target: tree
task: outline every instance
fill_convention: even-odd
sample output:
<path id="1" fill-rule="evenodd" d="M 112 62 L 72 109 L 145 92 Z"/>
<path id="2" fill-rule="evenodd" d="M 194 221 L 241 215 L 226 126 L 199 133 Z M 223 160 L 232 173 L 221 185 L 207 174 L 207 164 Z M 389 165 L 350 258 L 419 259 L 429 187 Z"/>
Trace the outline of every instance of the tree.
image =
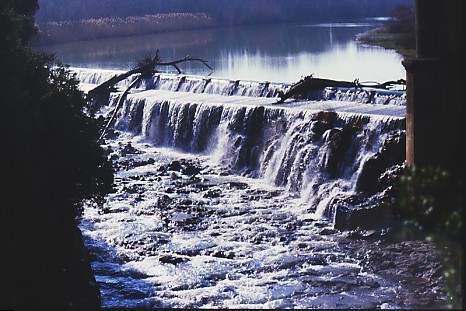
<path id="1" fill-rule="evenodd" d="M 1 109 L 0 122 L 1 143 L 0 162 L 2 166 L 0 208 L 0 242 L 2 246 L 2 255 L 0 261 L 0 274 L 2 278 L 2 287 L 0 291 L 0 308 L 68 308 L 72 306 L 79 308 L 94 308 L 99 306 L 99 292 L 83 247 L 82 239 L 75 219 L 80 213 L 81 202 L 86 199 L 100 200 L 111 188 L 113 177 L 111 164 L 97 141 L 100 132 L 96 121 L 84 113 L 87 103 L 83 93 L 77 89 L 78 83 L 66 67 L 57 64 L 53 56 L 35 53 L 28 48 L 28 44 L 37 32 L 34 22 L 34 14 L 37 9 L 37 0 L 2 0 L 0 4 L 0 78 Z"/>

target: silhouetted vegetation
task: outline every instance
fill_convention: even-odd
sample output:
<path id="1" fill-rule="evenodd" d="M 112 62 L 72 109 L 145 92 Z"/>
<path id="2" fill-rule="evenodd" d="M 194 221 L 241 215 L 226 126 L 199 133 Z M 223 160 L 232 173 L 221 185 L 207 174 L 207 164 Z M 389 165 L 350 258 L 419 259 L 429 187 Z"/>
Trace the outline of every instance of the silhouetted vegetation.
<path id="1" fill-rule="evenodd" d="M 394 39 L 395 43 L 402 47 L 404 49 L 416 49 L 415 28 L 415 19 L 414 8 L 409 6 L 399 6 L 394 10 L 390 19 L 386 23 L 386 27 L 389 33 L 394 34 L 399 34 Z"/>
<path id="2" fill-rule="evenodd" d="M 389 32 L 394 33 L 414 33 L 415 25 L 415 19 L 414 8 L 409 6 L 399 6 L 392 12 L 391 17 L 386 23 L 386 26 Z"/>
<path id="3" fill-rule="evenodd" d="M 27 46 L 37 32 L 33 17 L 37 8 L 37 0 L 6 0 L 0 2 L 0 56 L 1 132 L 1 145 L 0 162 L 2 166 L 1 185 L 2 192 L 0 210 L 0 242 L 2 246 L 2 255 L 0 261 L 0 274 L 2 278 L 0 294 L 0 309 L 31 308 L 68 308 L 73 307 L 86 309 L 100 306 L 99 292 L 83 247 L 82 239 L 76 221 L 83 200 L 92 199 L 98 203 L 111 188 L 113 180 L 111 164 L 97 141 L 99 130 L 95 119 L 88 117 L 83 111 L 88 107 L 84 95 L 78 88 L 78 83 L 66 67 L 57 64 L 53 56 L 34 53 Z"/>

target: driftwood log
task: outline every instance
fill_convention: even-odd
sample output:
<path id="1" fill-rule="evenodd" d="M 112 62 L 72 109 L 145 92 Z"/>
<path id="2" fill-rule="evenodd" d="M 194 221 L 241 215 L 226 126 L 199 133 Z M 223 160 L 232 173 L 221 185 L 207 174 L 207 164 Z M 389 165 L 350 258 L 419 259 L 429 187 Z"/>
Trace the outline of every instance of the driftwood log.
<path id="1" fill-rule="evenodd" d="M 390 81 L 380 84 L 376 82 L 370 82 L 360 83 L 358 79 L 354 80 L 353 82 L 332 80 L 330 79 L 314 78 L 312 74 L 303 78 L 299 81 L 291 85 L 288 91 L 284 92 L 279 92 L 279 96 L 280 98 L 277 102 L 277 104 L 284 103 L 286 99 L 293 98 L 298 98 L 306 95 L 313 91 L 319 91 L 324 89 L 327 87 L 355 88 L 361 89 L 365 87 L 375 88 L 382 89 L 387 89 L 394 85 L 405 85 L 406 81 L 401 79 L 397 81 Z"/>
<path id="2" fill-rule="evenodd" d="M 115 76 L 104 82 L 88 92 L 87 96 L 89 101 L 93 101 L 99 98 L 107 98 L 111 91 L 115 89 L 116 84 L 132 76 L 137 74 L 139 75 L 126 89 L 120 97 L 109 119 L 100 136 L 99 141 L 102 140 L 113 121 L 122 103 L 131 89 L 144 79 L 149 77 L 159 72 L 156 68 L 158 66 L 170 66 L 175 68 L 179 74 L 183 73 L 178 65 L 185 62 L 194 61 L 200 62 L 212 71 L 212 69 L 206 61 L 202 59 L 188 56 L 174 61 L 166 62 L 160 60 L 158 49 L 155 56 L 146 56 L 143 60 L 139 61 L 136 67 L 128 71 Z"/>

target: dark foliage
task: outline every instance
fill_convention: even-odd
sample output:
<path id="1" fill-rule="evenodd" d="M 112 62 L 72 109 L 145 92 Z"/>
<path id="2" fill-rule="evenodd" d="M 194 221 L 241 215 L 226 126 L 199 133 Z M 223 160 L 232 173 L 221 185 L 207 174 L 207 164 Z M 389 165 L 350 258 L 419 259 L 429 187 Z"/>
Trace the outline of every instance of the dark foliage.
<path id="1" fill-rule="evenodd" d="M 454 179 L 449 172 L 438 167 L 431 166 L 421 167 L 417 167 L 413 166 L 405 171 L 399 182 L 399 192 L 395 212 L 404 219 L 411 221 L 429 231 L 439 233 L 459 241 L 463 238 L 462 232 L 463 208 L 464 204 L 462 192 L 464 188 L 463 180 Z"/>
<path id="2" fill-rule="evenodd" d="M 391 19 L 387 21 L 387 25 L 388 29 L 391 33 L 414 33 L 415 25 L 415 19 L 414 8 L 409 6 L 398 6 L 392 13 Z"/>
<path id="3" fill-rule="evenodd" d="M 97 141 L 99 130 L 95 120 L 89 117 L 83 112 L 87 104 L 83 94 L 77 87 L 78 83 L 65 67 L 56 65 L 53 57 L 32 52 L 27 45 L 37 32 L 33 18 L 37 5 L 37 0 L 10 0 L 0 2 L 0 85 L 1 106 L 0 123 L 1 146 L 0 159 L 1 170 L 0 241 L 2 248 L 0 263 L 0 273 L 2 280 L 0 291 L 0 308 L 42 308 L 97 307 L 99 294 L 83 248 L 82 239 L 75 220 L 80 212 L 80 203 L 86 199 L 100 200 L 111 188 L 113 177 L 111 165 Z"/>
<path id="4" fill-rule="evenodd" d="M 438 250 L 438 255 L 444 265 L 443 270 L 448 294 L 447 301 L 450 308 L 462 309 L 463 284 L 462 286 L 463 274 L 463 225 L 464 193 L 465 187 L 463 175 L 459 178 L 450 172 L 439 167 L 431 166 L 418 167 L 414 166 L 406 169 L 396 186 L 399 190 L 393 212 L 408 225 L 399 235 L 403 238 L 408 238 L 414 232 L 413 228 L 418 228 L 429 234 L 429 239 L 436 243 Z"/>
<path id="5" fill-rule="evenodd" d="M 400 46 L 405 49 L 416 49 L 415 28 L 415 18 L 414 7 L 410 6 L 400 5 L 392 12 L 391 17 L 386 23 L 386 26 L 389 33 L 395 34 L 399 35 L 393 40 Z"/>

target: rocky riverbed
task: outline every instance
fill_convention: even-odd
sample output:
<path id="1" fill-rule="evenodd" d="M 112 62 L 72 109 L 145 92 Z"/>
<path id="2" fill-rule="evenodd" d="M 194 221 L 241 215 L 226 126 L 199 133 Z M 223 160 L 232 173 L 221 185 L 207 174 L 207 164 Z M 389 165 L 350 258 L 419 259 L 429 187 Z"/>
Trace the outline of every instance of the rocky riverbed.
<path id="1" fill-rule="evenodd" d="M 435 247 L 424 239 L 400 241 L 396 239 L 398 230 L 394 226 L 379 230 L 356 230 L 342 231 L 335 229 L 331 220 L 318 218 L 312 209 L 299 199 L 289 195 L 283 188 L 270 186 L 260 180 L 227 174 L 207 156 L 178 153 L 170 149 L 156 148 L 139 137 L 124 133 L 116 136 L 105 145 L 117 169 L 115 187 L 102 207 L 86 206 L 80 226 L 92 258 L 92 266 L 101 289 L 103 307 L 213 308 L 446 308 L 446 296 L 442 266 L 436 255 Z"/>

